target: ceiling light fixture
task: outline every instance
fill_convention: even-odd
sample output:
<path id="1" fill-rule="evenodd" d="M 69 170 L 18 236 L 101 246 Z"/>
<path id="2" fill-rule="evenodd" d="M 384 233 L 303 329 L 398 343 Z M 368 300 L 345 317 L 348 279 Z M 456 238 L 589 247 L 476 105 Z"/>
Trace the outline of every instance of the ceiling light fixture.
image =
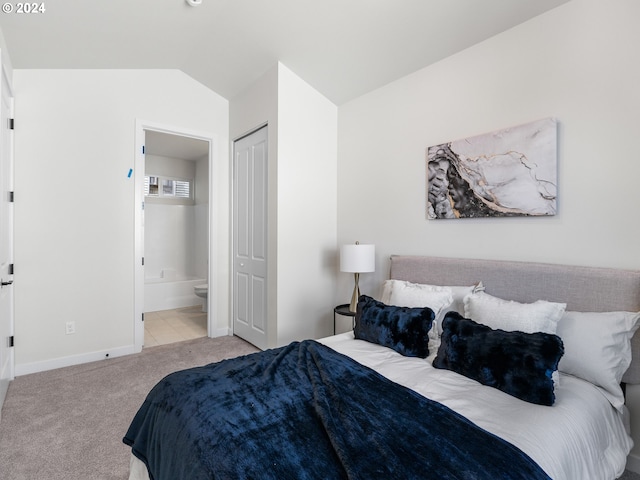
<path id="1" fill-rule="evenodd" d="M 190 6 L 194 7 L 200 5 L 202 2 L 202 0 L 186 0 L 186 1 Z"/>

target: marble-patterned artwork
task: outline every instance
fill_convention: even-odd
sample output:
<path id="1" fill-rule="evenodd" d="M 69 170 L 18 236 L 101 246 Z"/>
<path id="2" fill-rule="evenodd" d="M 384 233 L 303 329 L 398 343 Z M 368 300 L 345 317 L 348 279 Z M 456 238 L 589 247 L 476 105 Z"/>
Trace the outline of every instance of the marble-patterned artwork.
<path id="1" fill-rule="evenodd" d="M 427 152 L 427 215 L 428 219 L 494 217 L 503 216 L 536 216 L 555 215 L 557 190 L 557 123 L 555 117 L 541 120 L 465 139 L 428 147 Z"/>

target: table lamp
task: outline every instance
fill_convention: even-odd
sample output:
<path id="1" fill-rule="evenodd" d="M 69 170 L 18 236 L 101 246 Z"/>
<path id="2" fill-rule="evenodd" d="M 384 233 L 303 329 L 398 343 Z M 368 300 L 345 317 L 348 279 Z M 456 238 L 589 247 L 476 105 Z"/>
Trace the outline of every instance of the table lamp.
<path id="1" fill-rule="evenodd" d="M 342 245 L 340 252 L 340 270 L 343 272 L 354 273 L 355 285 L 349 308 L 350 312 L 356 312 L 358 299 L 360 295 L 359 286 L 359 273 L 375 272 L 375 245 L 363 245 L 358 242 L 354 244 Z"/>

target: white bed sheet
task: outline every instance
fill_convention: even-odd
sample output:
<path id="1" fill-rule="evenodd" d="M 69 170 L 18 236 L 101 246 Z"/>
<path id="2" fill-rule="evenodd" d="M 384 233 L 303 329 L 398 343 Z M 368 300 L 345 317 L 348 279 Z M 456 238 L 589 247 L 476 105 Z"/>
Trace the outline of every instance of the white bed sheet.
<path id="1" fill-rule="evenodd" d="M 479 426 L 513 444 L 531 457 L 553 480 L 614 480 L 623 473 L 627 456 L 633 444 L 625 426 L 625 419 L 591 383 L 563 374 L 556 389 L 556 401 L 553 407 L 535 405 L 522 401 L 493 388 L 485 386 L 453 372 L 432 367 L 431 362 L 435 354 L 425 359 L 405 357 L 390 349 L 354 338 L 353 331 L 319 340 L 320 342 L 374 370 L 391 380 L 445 405 L 461 414 Z M 145 465 L 132 454 L 129 480 L 149 480 Z"/>
<path id="2" fill-rule="evenodd" d="M 324 339 L 319 341 L 371 368 L 393 381 L 405 386 L 458 412 L 482 428 L 500 437 L 518 447 L 540 465 L 551 478 L 557 480 L 614 480 L 624 472 L 627 455 L 634 444 L 625 427 L 625 420 L 594 385 L 578 378 L 562 374 L 556 390 L 556 403 L 551 407 L 531 404 L 447 370 L 436 369 L 431 364 L 435 353 L 426 359 L 405 357 L 390 349 L 354 338 L 352 331 Z"/>

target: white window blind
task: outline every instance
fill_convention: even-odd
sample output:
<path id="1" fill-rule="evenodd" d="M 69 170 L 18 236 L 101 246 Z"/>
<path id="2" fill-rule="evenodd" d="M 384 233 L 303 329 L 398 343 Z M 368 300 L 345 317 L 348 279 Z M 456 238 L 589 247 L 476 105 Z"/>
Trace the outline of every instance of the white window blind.
<path id="1" fill-rule="evenodd" d="M 144 181 L 144 195 L 151 197 L 185 199 L 192 199 L 192 181 L 160 177 L 156 176 L 145 176 Z"/>
<path id="2" fill-rule="evenodd" d="M 190 191 L 190 182 L 186 181 L 178 180 L 174 180 L 175 189 L 174 187 L 175 196 L 181 198 L 191 198 Z"/>

